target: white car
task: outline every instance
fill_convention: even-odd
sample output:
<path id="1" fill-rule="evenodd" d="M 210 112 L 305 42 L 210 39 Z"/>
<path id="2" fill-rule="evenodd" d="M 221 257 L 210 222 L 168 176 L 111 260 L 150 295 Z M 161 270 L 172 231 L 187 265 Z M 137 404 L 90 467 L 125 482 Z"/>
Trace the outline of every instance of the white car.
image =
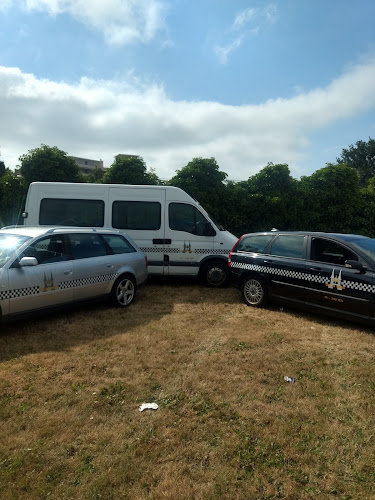
<path id="1" fill-rule="evenodd" d="M 26 227 L 20 226 L 0 228 L 0 310 L 2 319 L 48 308 L 58 307 L 70 303 L 100 298 L 109 297 L 114 306 L 123 307 L 130 305 L 135 296 L 136 288 L 147 280 L 147 257 L 125 233 L 119 230 L 108 229 L 95 229 L 72 227 Z"/>

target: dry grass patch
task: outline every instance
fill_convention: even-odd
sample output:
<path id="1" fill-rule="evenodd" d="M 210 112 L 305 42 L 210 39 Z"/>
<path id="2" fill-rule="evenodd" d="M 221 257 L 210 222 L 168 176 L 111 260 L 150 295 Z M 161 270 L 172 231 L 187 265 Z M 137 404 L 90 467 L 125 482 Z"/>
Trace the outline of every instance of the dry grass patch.
<path id="1" fill-rule="evenodd" d="M 275 307 L 261 310 L 245 307 L 236 289 L 211 290 L 190 282 L 153 282 L 140 290 L 138 300 L 128 310 L 116 310 L 102 305 L 4 327 L 0 339 L 0 498 L 5 499 L 75 498 L 80 499 L 234 499 L 313 498 L 364 499 L 375 498 L 374 438 L 375 338 L 371 330 Z M 138 412 L 140 403 L 156 401 L 159 405 L 159 411 Z M 295 377 L 295 384 L 284 383 L 284 375 Z"/>

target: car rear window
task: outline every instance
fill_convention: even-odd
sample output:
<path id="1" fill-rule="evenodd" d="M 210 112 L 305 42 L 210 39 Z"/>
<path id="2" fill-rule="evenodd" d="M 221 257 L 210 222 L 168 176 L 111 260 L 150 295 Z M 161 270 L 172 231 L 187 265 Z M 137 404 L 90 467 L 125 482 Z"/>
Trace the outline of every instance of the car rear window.
<path id="1" fill-rule="evenodd" d="M 304 239 L 304 235 L 281 235 L 276 238 L 272 245 L 270 253 L 271 255 L 287 257 L 294 258 L 303 258 Z"/>
<path id="2" fill-rule="evenodd" d="M 102 235 L 104 239 L 111 249 L 114 254 L 118 254 L 131 253 L 136 252 L 135 248 L 123 237 L 120 235 Z"/>
<path id="3" fill-rule="evenodd" d="M 244 252 L 260 253 L 264 253 L 267 247 L 270 242 L 274 237 L 274 235 L 256 235 L 252 236 L 244 236 L 240 241 L 237 248 L 237 251 Z"/>

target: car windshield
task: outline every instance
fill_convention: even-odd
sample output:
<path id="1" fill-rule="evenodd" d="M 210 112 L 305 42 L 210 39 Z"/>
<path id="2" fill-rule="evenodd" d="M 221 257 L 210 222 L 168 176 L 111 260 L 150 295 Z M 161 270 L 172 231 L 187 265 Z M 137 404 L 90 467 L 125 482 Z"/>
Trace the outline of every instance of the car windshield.
<path id="1" fill-rule="evenodd" d="M 354 239 L 350 241 L 351 245 L 355 248 L 361 251 L 373 261 L 375 262 L 375 239 L 371 238 L 362 238 L 364 239 L 358 238 L 360 239 Z"/>
<path id="2" fill-rule="evenodd" d="M 16 250 L 17 251 L 30 237 L 22 235 L 7 234 L 2 233 L 4 234 L 0 234 L 0 268 L 3 267 Z"/>

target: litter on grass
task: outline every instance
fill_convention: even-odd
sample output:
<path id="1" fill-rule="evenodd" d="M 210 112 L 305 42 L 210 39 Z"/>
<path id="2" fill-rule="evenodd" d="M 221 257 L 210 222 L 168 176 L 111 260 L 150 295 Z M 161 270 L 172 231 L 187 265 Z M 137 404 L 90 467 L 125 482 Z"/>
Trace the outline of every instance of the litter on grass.
<path id="1" fill-rule="evenodd" d="M 155 403 L 144 403 L 139 407 L 139 411 L 141 411 L 141 412 L 148 409 L 156 410 L 158 409 L 158 405 Z"/>
<path id="2" fill-rule="evenodd" d="M 294 383 L 295 381 L 295 379 L 291 377 L 285 376 L 284 377 L 284 381 L 287 382 Z"/>

